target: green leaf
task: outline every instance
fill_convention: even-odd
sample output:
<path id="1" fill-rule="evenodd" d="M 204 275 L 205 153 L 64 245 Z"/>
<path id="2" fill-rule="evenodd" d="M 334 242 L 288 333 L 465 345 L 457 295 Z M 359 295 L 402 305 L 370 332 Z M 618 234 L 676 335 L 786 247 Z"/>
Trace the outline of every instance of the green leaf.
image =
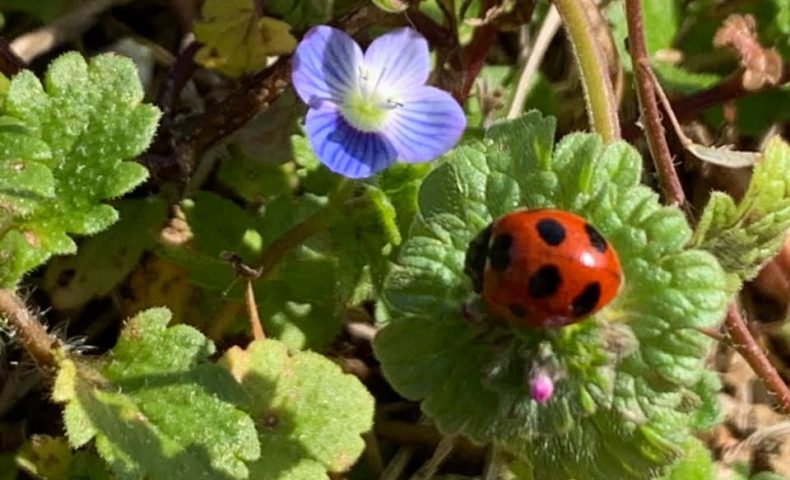
<path id="1" fill-rule="evenodd" d="M 0 453 L 0 480 L 16 480 L 18 477 L 18 468 L 17 468 L 14 455 L 9 453 Z"/>
<path id="2" fill-rule="evenodd" d="M 460 433 L 479 443 L 491 442 L 528 459 L 539 478 L 648 478 L 678 458 L 689 434 L 693 416 L 708 402 L 716 402 L 712 391 L 699 385 L 705 375 L 702 360 L 710 341 L 696 329 L 720 322 L 728 299 L 724 273 L 712 255 L 697 249 L 684 250 L 691 233 L 680 210 L 661 206 L 655 193 L 638 183 L 642 161 L 636 151 L 624 142 L 604 145 L 598 136 L 587 134 L 569 134 L 553 150 L 554 122 L 533 112 L 516 121 L 493 126 L 485 142 L 459 147 L 448 154 L 424 180 L 419 192 L 418 213 L 397 262 L 384 283 L 384 293 L 391 315 L 390 323 L 377 335 L 374 346 L 385 376 L 404 397 L 422 402 L 422 408 L 445 434 Z M 610 305 L 590 319 L 555 331 L 480 326 L 465 317 L 463 305 L 476 305 L 471 283 L 462 272 L 467 244 L 493 219 L 518 207 L 553 207 L 579 213 L 599 229 L 619 254 L 625 278 L 623 289 Z M 560 371 L 554 397 L 546 406 L 530 399 L 527 383 L 531 370 L 547 362 Z"/>
<path id="3" fill-rule="evenodd" d="M 267 0 L 266 5 L 266 11 L 274 15 L 282 18 L 296 29 L 305 29 L 310 26 L 327 22 L 331 18 L 335 0 Z"/>
<path id="4" fill-rule="evenodd" d="M 34 477 L 49 480 L 109 480 L 113 478 L 106 465 L 94 451 L 89 450 L 71 451 L 68 442 L 64 437 L 52 437 L 44 435 L 33 435 L 16 454 L 16 465 L 27 473 Z M 0 461 L 0 473 L 4 471 Z M 0 478 L 4 478 L 1 473 Z"/>
<path id="5" fill-rule="evenodd" d="M 661 476 L 659 480 L 712 480 L 716 478 L 716 468 L 711 457 L 711 453 L 701 441 L 694 437 L 690 437 L 685 444 L 685 453 L 684 457 L 674 464 L 666 475 Z"/>
<path id="6" fill-rule="evenodd" d="M 196 23 L 193 29 L 196 39 L 204 44 L 195 56 L 197 62 L 209 68 L 215 69 L 233 77 L 265 68 L 268 57 L 290 53 L 296 47 L 296 40 L 289 32 L 291 26 L 280 20 L 268 17 L 259 17 L 252 0 L 207 0 L 202 6 L 202 19 Z"/>
<path id="7" fill-rule="evenodd" d="M 252 399 L 247 411 L 256 421 L 263 457 L 250 465 L 250 478 L 277 480 L 308 480 L 329 479 L 327 472 L 341 473 L 350 468 L 362 452 L 364 445 L 360 435 L 372 427 L 374 404 L 373 398 L 355 377 L 343 373 L 338 366 L 323 356 L 310 352 L 300 352 L 290 356 L 285 345 L 273 340 L 254 341 L 245 351 L 235 346 L 227 352 L 223 361 Z"/>
<path id="8" fill-rule="evenodd" d="M 680 27 L 684 14 L 680 0 L 641 0 L 645 39 L 648 54 L 652 57 L 655 53 L 661 50 L 671 48 Z M 630 56 L 626 48 L 626 40 L 628 36 L 624 4 L 622 0 L 609 3 L 604 12 L 606 17 L 611 25 L 613 39 L 623 66 L 627 72 L 631 72 L 632 68 Z"/>
<path id="9" fill-rule="evenodd" d="M 662 87 L 667 93 L 674 93 L 687 95 L 711 87 L 720 80 L 720 76 L 712 73 L 702 73 L 692 72 L 684 68 L 659 61 L 653 61 L 652 66 L 658 78 L 660 79 Z"/>
<path id="10" fill-rule="evenodd" d="M 97 450 L 120 479 L 248 479 L 247 462 L 259 458 L 260 450 L 253 421 L 236 406 L 246 407 L 249 399 L 225 369 L 205 361 L 214 351 L 214 346 L 197 331 L 184 325 L 166 328 L 171 314 L 165 309 L 152 309 L 138 315 L 127 323 L 110 357 L 96 367 L 67 359 L 62 362 L 53 393 L 54 400 L 65 403 L 64 422 L 67 435 L 73 448 L 79 448 L 95 437 Z"/>
<path id="11" fill-rule="evenodd" d="M 763 264 L 777 252 L 783 243 L 790 224 L 790 152 L 790 146 L 778 137 L 774 137 L 767 144 L 760 161 L 755 166 L 749 188 L 738 204 L 727 194 L 720 192 L 713 193 L 702 214 L 691 243 L 714 254 L 727 272 L 737 278 L 732 284 L 737 285 L 737 280 L 746 281 L 756 276 Z"/>
<path id="12" fill-rule="evenodd" d="M 152 247 L 167 215 L 167 204 L 157 196 L 146 199 L 132 199 L 119 201 L 114 204 L 120 214 L 120 221 L 105 231 L 83 242 L 77 255 L 53 259 L 47 268 L 43 286 L 50 295 L 53 306 L 57 309 L 69 309 L 83 305 L 93 298 L 107 295 L 117 287 L 135 267 L 146 249 Z"/>
<path id="13" fill-rule="evenodd" d="M 220 257 L 223 252 L 232 251 L 239 255 L 243 261 L 253 264 L 259 256 L 263 242 L 257 218 L 254 213 L 244 209 L 237 204 L 214 193 L 203 191 L 182 202 L 181 208 L 192 239 L 188 242 L 175 245 L 166 245 L 159 249 L 159 253 L 189 271 L 191 283 L 213 291 L 224 292 L 233 286 L 236 276 L 232 265 Z M 241 297 L 241 288 L 238 287 L 225 293 L 237 297 Z"/>
<path id="14" fill-rule="evenodd" d="M 0 183 L 0 196 L 4 206 L 0 219 L 0 256 L 3 260 L 0 270 L 0 284 L 7 287 L 15 285 L 26 272 L 44 262 L 52 255 L 74 253 L 77 247 L 68 234 L 93 234 L 105 229 L 118 219 L 117 211 L 102 201 L 122 195 L 143 181 L 147 175 L 145 168 L 135 162 L 126 162 L 141 153 L 150 144 L 160 113 L 152 106 L 141 104 L 143 93 L 134 65 L 129 59 L 112 55 L 97 56 L 88 63 L 77 53 L 68 53 L 53 61 L 45 77 L 44 86 L 30 71 L 24 71 L 13 78 L 5 99 L 0 126 L 0 166 L 8 175 Z"/>

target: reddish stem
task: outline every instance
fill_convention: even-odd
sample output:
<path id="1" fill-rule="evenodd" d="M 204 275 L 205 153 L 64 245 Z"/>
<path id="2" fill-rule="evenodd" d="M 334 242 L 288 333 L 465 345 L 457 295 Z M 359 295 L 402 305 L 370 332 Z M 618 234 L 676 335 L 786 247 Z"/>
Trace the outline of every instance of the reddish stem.
<path id="1" fill-rule="evenodd" d="M 685 209 L 686 199 L 681 183 L 675 170 L 672 157 L 666 139 L 653 83 L 645 40 L 643 20 L 640 0 L 626 0 L 625 3 L 630 53 L 632 60 L 642 120 L 645 130 L 648 146 L 666 199 L 672 204 Z"/>
<path id="2" fill-rule="evenodd" d="M 752 335 L 746 323 L 735 304 L 731 303 L 728 308 L 725 324 L 728 335 L 732 338 L 734 346 L 739 353 L 743 357 L 758 376 L 764 383 L 768 391 L 774 398 L 783 412 L 790 415 L 790 390 Z"/>

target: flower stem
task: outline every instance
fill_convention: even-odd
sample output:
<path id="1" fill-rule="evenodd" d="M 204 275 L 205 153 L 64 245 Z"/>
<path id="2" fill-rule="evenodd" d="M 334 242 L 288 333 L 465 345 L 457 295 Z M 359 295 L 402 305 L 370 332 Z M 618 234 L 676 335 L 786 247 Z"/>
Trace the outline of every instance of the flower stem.
<path id="1" fill-rule="evenodd" d="M 535 40 L 529 52 L 527 60 L 520 74 L 518 83 L 507 116 L 508 119 L 515 119 L 522 113 L 525 99 L 530 82 L 533 76 L 537 71 L 551 42 L 560 26 L 561 22 L 556 7 L 552 6 L 546 16 Z"/>
<path id="2" fill-rule="evenodd" d="M 629 43 L 629 48 L 632 61 L 642 121 L 645 129 L 648 146 L 656 168 L 662 189 L 669 203 L 685 209 L 686 205 L 686 198 L 674 166 L 672 157 L 665 136 L 665 132 L 662 124 L 650 67 L 645 40 L 642 12 L 640 0 L 625 0 L 625 4 Z"/>
<path id="3" fill-rule="evenodd" d="M 588 113 L 592 129 L 603 137 L 604 141 L 608 143 L 620 139 L 620 128 L 617 112 L 617 104 L 605 57 L 595 37 L 594 29 L 586 11 L 589 8 L 594 9 L 598 8 L 588 0 L 553 0 L 568 33 L 579 69 L 584 90 Z"/>
<path id="4" fill-rule="evenodd" d="M 301 244 L 311 237 L 325 230 L 330 226 L 333 215 L 330 214 L 331 204 L 322 208 L 292 227 L 268 246 L 264 250 L 261 255 L 261 261 L 259 265 L 261 272 L 259 279 L 264 279 L 268 277 L 289 251 Z"/>
<path id="5" fill-rule="evenodd" d="M 734 345 L 739 354 L 743 357 L 758 376 L 784 413 L 790 415 L 790 390 L 752 335 L 747 326 L 736 305 L 732 302 L 728 307 L 725 325 L 728 334 L 732 338 Z"/>
<path id="6" fill-rule="evenodd" d="M 261 273 L 258 279 L 264 279 L 268 277 L 286 255 L 290 251 L 314 235 L 324 231 L 330 226 L 336 218 L 337 211 L 345 202 L 354 189 L 354 185 L 343 178 L 329 197 L 329 202 L 323 207 L 292 227 L 265 248 L 261 255 L 261 260 L 258 267 Z"/>
<path id="7" fill-rule="evenodd" d="M 27 308 L 24 303 L 12 290 L 0 289 L 0 317 L 5 318 L 8 323 L 17 335 L 20 342 L 39 367 L 45 371 L 52 372 L 57 368 L 58 362 L 55 351 L 58 341 L 47 332 L 45 328 Z"/>
<path id="8" fill-rule="evenodd" d="M 252 334 L 254 340 L 264 340 L 266 337 L 262 325 L 258 311 L 257 303 L 255 298 L 253 284 L 253 279 L 244 279 L 246 284 L 245 289 L 245 301 Z"/>

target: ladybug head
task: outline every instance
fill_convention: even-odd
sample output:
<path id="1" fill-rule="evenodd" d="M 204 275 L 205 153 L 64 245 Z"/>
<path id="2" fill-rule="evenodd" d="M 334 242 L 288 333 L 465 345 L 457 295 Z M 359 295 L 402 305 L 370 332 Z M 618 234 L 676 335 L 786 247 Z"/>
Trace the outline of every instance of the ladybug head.
<path id="1" fill-rule="evenodd" d="M 472 281 L 475 292 L 479 293 L 482 292 L 484 272 L 488 255 L 488 250 L 492 228 L 492 223 L 485 228 L 469 243 L 466 253 L 464 272 L 469 276 Z"/>

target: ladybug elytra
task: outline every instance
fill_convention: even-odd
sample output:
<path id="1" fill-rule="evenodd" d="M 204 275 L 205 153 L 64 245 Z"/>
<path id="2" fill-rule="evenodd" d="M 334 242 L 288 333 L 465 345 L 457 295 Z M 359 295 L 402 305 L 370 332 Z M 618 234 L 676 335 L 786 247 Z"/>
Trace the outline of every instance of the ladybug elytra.
<path id="1" fill-rule="evenodd" d="M 470 243 L 466 256 L 465 271 L 471 278 L 475 289 L 494 314 L 515 324 L 536 327 L 558 327 L 576 322 L 599 310 L 614 298 L 622 282 L 622 273 L 617 253 L 601 234 L 586 220 L 570 212 L 553 209 L 516 210 L 495 220 Z"/>

